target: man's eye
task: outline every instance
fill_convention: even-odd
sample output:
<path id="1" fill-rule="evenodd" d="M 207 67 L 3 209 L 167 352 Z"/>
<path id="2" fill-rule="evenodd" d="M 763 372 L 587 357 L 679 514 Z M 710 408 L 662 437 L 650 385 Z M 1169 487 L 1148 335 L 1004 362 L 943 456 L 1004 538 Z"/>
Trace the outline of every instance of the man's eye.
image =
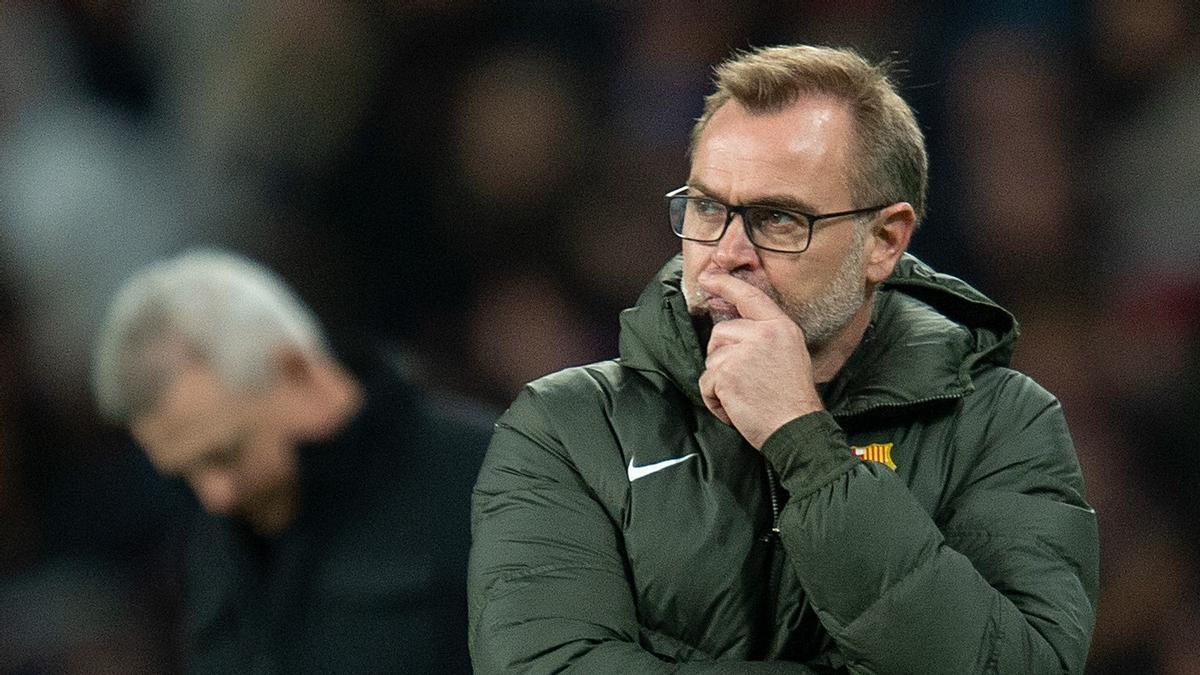
<path id="1" fill-rule="evenodd" d="M 724 212 L 724 207 L 718 202 L 706 199 L 694 199 L 693 206 L 697 214 L 706 217 L 713 217 L 722 216 Z"/>
<path id="2" fill-rule="evenodd" d="M 761 229 L 781 232 L 793 230 L 802 225 L 802 221 L 795 215 L 785 211 L 767 209 L 763 209 L 755 212 L 755 226 Z"/>
<path id="3" fill-rule="evenodd" d="M 216 449 L 207 455 L 205 459 L 207 465 L 214 468 L 229 468 L 237 465 L 241 458 L 241 453 L 243 441 L 240 437 L 229 445 Z"/>
<path id="4" fill-rule="evenodd" d="M 219 468 L 226 468 L 235 464 L 236 460 L 236 453 L 225 449 L 207 456 L 207 463 L 210 467 Z"/>

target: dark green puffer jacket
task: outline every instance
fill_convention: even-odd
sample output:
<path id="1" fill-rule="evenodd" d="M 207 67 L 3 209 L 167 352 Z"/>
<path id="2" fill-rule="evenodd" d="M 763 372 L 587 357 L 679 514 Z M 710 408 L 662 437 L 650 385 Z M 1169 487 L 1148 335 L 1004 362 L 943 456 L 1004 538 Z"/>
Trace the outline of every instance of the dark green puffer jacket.
<path id="1" fill-rule="evenodd" d="M 802 416 L 776 431 L 759 452 L 704 408 L 697 383 L 704 366 L 703 352 L 679 291 L 680 261 L 673 259 L 622 319 L 621 359 L 562 371 L 529 384 L 499 422 L 474 491 L 469 589 L 470 644 L 476 672 L 614 672 L 1080 673 L 1083 669 L 1095 615 L 1099 555 L 1095 514 L 1086 503 L 1079 467 L 1059 403 L 1029 378 L 1007 367 L 1017 332 L 1012 316 L 970 287 L 906 256 L 878 294 L 873 322 L 862 344 L 824 393 L 828 411 Z"/>

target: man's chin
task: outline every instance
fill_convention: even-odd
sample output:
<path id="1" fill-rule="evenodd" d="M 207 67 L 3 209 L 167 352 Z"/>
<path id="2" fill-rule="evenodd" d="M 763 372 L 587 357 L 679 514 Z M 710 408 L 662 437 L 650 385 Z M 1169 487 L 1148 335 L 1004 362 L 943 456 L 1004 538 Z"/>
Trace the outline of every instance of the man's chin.
<path id="1" fill-rule="evenodd" d="M 236 516 L 252 529 L 259 536 L 270 537 L 279 535 L 291 525 L 296 515 L 296 506 L 295 501 L 284 496 L 280 496 L 275 498 L 258 500 L 245 506 Z"/>
<path id="2" fill-rule="evenodd" d="M 241 514 L 241 518 L 255 534 L 264 537 L 272 537 L 280 535 L 290 524 L 289 518 L 283 517 L 278 512 L 268 511 L 255 511 Z"/>

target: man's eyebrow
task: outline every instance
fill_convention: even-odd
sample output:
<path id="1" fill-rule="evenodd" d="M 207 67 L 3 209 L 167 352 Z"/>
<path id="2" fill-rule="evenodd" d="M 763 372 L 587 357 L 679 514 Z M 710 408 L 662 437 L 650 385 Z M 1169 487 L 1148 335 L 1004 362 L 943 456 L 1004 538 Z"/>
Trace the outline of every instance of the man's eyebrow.
<path id="1" fill-rule="evenodd" d="M 705 196 L 711 197 L 714 199 L 721 199 L 716 194 L 699 180 L 692 180 L 690 178 L 686 185 L 693 191 L 702 193 Z"/>
<path id="2" fill-rule="evenodd" d="M 773 207 L 805 214 L 812 214 L 816 213 L 815 209 L 809 204 L 793 196 L 780 194 L 766 194 L 743 202 L 743 205 L 753 205 Z M 692 189 L 716 200 L 722 199 L 700 181 L 696 180 L 689 180 L 688 185 Z"/>
<path id="3" fill-rule="evenodd" d="M 752 199 L 746 202 L 746 204 L 772 207 L 804 214 L 813 214 L 817 212 L 812 206 L 804 201 L 788 195 L 766 195 Z"/>

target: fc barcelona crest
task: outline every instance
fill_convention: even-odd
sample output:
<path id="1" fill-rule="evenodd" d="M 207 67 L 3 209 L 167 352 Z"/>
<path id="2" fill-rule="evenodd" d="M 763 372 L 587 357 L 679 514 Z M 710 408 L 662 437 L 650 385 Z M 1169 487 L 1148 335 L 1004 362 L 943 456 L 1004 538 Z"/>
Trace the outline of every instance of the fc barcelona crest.
<path id="1" fill-rule="evenodd" d="M 867 461 L 871 461 L 883 464 L 893 471 L 896 469 L 896 465 L 892 459 L 891 452 L 894 443 L 875 443 L 865 446 L 851 446 L 851 450 L 856 457 Z"/>

